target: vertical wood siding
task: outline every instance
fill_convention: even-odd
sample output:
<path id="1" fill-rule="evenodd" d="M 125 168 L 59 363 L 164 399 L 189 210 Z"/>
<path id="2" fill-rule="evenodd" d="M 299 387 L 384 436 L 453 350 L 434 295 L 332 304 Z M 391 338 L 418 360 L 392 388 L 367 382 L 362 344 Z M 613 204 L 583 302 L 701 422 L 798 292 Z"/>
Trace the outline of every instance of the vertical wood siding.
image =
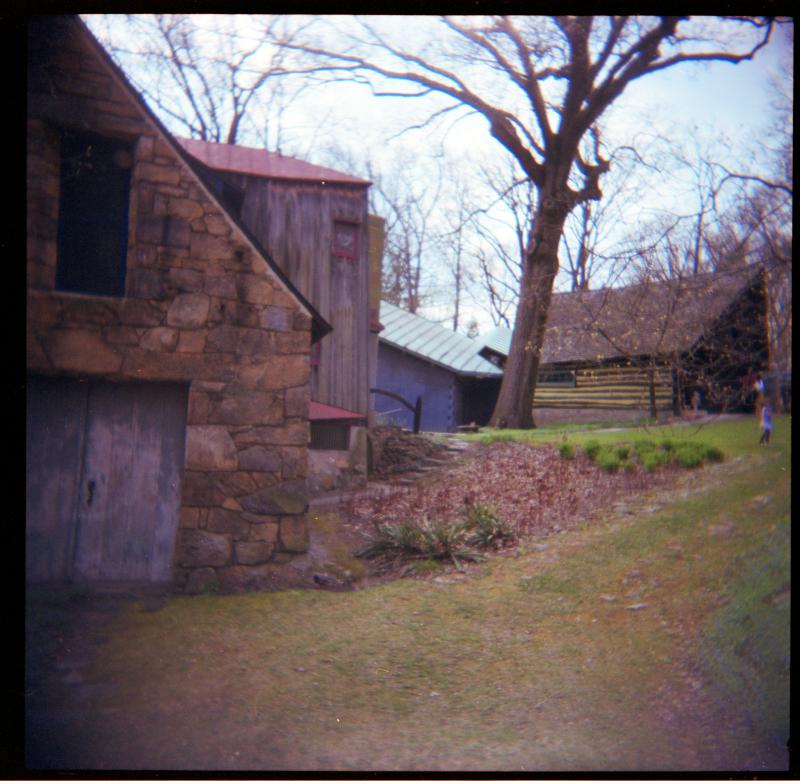
<path id="1" fill-rule="evenodd" d="M 365 189 L 269 180 L 262 178 L 239 176 L 238 183 L 245 193 L 242 218 L 279 266 L 333 327 L 333 332 L 322 339 L 320 364 L 312 370 L 311 395 L 314 400 L 367 415 L 369 407 L 368 347 L 369 343 L 369 283 L 367 202 Z M 358 260 L 354 261 L 332 255 L 333 221 L 351 222 L 358 226 Z"/>
<path id="2" fill-rule="evenodd" d="M 65 579 L 70 575 L 75 527 L 74 521 L 79 495 L 79 478 L 83 451 L 87 393 L 85 385 L 76 380 L 29 377 L 27 386 L 26 499 L 26 577 L 33 582 Z"/>
<path id="3" fill-rule="evenodd" d="M 455 375 L 449 371 L 396 349 L 384 343 L 379 343 L 379 355 L 376 387 L 399 394 L 413 405 L 419 395 L 422 399 L 421 429 L 425 431 L 446 432 L 455 431 L 458 421 L 457 414 L 460 404 Z M 408 409 L 392 399 L 376 394 L 374 401 L 377 422 L 403 426 L 407 428 L 412 428 L 413 415 Z"/>
<path id="4" fill-rule="evenodd" d="M 116 383 L 33 377 L 28 381 L 27 539 L 27 576 L 30 581 L 61 580 L 163 582 L 170 579 L 180 504 L 184 453 L 187 386 L 161 383 Z"/>

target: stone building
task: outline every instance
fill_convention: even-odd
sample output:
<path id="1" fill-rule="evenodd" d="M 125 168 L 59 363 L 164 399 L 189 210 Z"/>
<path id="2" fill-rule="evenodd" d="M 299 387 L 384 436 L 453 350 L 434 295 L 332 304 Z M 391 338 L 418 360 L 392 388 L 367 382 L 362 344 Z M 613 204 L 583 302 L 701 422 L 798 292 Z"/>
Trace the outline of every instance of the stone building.
<path id="1" fill-rule="evenodd" d="M 28 55 L 27 237 L 27 462 L 26 561 L 28 581 L 61 581 L 170 583 L 188 592 L 269 588 L 276 580 L 301 583 L 305 573 L 291 564 L 307 550 L 306 499 L 310 350 L 330 327 L 224 202 L 214 173 L 186 154 L 155 117 L 77 16 L 31 18 Z"/>

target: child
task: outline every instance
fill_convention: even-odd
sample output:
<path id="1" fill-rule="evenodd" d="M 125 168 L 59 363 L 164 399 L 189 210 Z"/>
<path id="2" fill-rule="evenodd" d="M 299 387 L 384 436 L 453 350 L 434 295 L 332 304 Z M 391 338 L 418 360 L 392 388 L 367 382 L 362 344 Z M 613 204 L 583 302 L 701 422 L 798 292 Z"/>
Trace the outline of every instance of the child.
<path id="1" fill-rule="evenodd" d="M 761 424 L 762 434 L 758 444 L 769 445 L 770 435 L 773 429 L 771 404 L 767 401 L 765 401 L 761 411 Z"/>

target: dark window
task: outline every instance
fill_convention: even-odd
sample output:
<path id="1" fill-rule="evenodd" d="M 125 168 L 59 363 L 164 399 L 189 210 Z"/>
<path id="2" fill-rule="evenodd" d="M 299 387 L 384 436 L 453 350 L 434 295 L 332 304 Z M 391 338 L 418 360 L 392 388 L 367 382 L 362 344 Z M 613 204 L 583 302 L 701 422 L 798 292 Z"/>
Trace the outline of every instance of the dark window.
<path id="1" fill-rule="evenodd" d="M 332 251 L 334 255 L 352 260 L 357 260 L 358 256 L 358 225 L 354 223 L 339 221 L 335 221 L 333 228 L 333 244 Z"/>
<path id="2" fill-rule="evenodd" d="M 64 132 L 62 136 L 58 248 L 56 287 L 61 290 L 122 297 L 125 291 L 125 274 L 128 232 L 128 216 L 131 168 L 133 160 L 132 144 L 126 142 L 87 134 Z"/>
<path id="3" fill-rule="evenodd" d="M 309 445 L 311 449 L 349 450 L 349 440 L 350 426 L 339 422 L 319 421 L 311 421 L 310 426 L 310 440 Z"/>
<path id="4" fill-rule="evenodd" d="M 575 371 L 571 370 L 539 369 L 537 386 L 568 387 L 576 387 L 576 380 Z"/>

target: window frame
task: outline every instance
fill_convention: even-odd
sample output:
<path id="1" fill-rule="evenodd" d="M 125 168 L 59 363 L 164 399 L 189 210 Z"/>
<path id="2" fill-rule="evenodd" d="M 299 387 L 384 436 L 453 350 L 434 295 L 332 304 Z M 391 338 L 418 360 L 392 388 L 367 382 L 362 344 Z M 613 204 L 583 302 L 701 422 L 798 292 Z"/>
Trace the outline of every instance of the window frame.
<path id="1" fill-rule="evenodd" d="M 333 256 L 352 261 L 357 261 L 359 252 L 359 230 L 360 224 L 352 220 L 340 219 L 334 219 L 333 224 L 331 243 L 331 252 Z M 352 248 L 348 248 L 340 247 L 337 243 L 337 228 L 346 227 L 352 231 Z"/>
<path id="2" fill-rule="evenodd" d="M 125 296 L 126 284 L 132 175 L 135 158 L 135 140 L 61 127 L 59 143 L 60 158 L 55 289 L 64 292 L 120 298 Z M 129 155 L 126 164 L 120 163 L 119 154 Z"/>

